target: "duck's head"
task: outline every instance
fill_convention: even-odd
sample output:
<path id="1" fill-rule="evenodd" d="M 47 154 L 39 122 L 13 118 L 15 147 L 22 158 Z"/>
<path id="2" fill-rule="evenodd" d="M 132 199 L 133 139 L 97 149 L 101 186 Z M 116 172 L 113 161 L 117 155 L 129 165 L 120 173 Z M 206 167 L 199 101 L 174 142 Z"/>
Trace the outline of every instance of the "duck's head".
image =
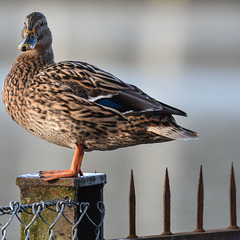
<path id="1" fill-rule="evenodd" d="M 34 12 L 26 16 L 22 33 L 23 42 L 18 47 L 21 51 L 36 50 L 39 52 L 46 50 L 50 48 L 52 43 L 52 37 L 51 32 L 47 24 L 47 22 L 46 18 L 42 13 L 38 12 Z"/>

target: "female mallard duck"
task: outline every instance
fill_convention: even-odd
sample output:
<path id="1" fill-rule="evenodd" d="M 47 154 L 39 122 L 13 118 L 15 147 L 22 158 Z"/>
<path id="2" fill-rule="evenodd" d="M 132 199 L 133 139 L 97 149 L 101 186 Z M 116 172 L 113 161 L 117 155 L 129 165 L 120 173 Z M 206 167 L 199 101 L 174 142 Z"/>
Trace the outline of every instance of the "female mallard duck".
<path id="1" fill-rule="evenodd" d="M 197 138 L 197 133 L 183 128 L 177 125 L 171 114 L 186 116 L 184 112 L 160 102 L 149 96 L 135 86 L 123 82 L 111 74 L 85 62 L 69 61 L 55 63 L 52 47 L 52 36 L 45 17 L 42 13 L 34 12 L 26 17 L 22 33 L 23 41 L 18 48 L 24 52 L 15 61 L 5 80 L 3 88 L 3 101 L 7 111 L 14 121 L 33 134 L 52 143 L 66 147 L 73 148 L 75 152 L 70 170 L 43 171 L 39 173 L 46 181 L 66 177 L 72 177 L 81 174 L 81 163 L 85 151 L 100 150 L 109 150 L 146 143 L 152 143 L 170 141 L 176 139 L 182 139 Z"/>

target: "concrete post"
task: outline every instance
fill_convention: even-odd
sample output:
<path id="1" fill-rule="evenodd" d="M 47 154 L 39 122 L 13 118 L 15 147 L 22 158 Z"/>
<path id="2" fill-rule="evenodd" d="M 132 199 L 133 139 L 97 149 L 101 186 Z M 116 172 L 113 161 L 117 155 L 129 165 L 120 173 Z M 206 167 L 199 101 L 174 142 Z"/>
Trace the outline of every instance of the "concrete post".
<path id="1" fill-rule="evenodd" d="M 97 224 L 99 224 L 102 218 L 102 213 L 97 208 L 97 201 L 103 201 L 103 187 L 106 182 L 106 174 L 89 174 L 85 173 L 83 177 L 75 178 L 65 178 L 50 182 L 46 182 L 38 176 L 40 174 L 30 174 L 18 176 L 16 182 L 20 189 L 20 200 L 21 204 L 30 204 L 37 202 L 45 201 L 60 197 L 68 197 L 77 202 L 88 202 L 90 205 L 87 211 L 90 218 Z M 73 236 L 72 225 L 68 223 L 64 217 L 61 217 L 54 227 L 54 239 L 61 240 L 61 239 L 65 240 L 72 239 Z M 30 239 L 36 239 L 40 240 L 49 238 L 49 228 L 47 224 L 43 222 L 41 218 L 37 217 L 30 229 Z M 85 215 L 78 227 L 78 239 L 91 240 L 96 238 L 95 228 Z M 79 209 L 68 208 L 65 214 L 70 221 L 74 223 L 79 219 L 80 214 Z M 48 223 L 52 224 L 56 218 L 57 213 L 50 211 L 52 210 L 45 209 L 41 214 Z M 34 216 L 23 212 L 21 215 L 21 219 L 28 225 Z M 21 240 L 25 239 L 24 226 L 21 226 Z M 100 239 L 103 239 L 103 227 L 101 227 Z"/>

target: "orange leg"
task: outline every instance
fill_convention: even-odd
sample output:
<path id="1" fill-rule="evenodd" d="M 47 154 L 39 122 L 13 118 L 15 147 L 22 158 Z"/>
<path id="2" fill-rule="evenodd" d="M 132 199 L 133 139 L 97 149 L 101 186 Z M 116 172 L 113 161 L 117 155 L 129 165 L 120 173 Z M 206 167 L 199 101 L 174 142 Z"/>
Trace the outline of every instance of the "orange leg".
<path id="1" fill-rule="evenodd" d="M 40 171 L 40 176 L 42 179 L 43 177 L 45 181 L 48 181 L 57 179 L 62 178 L 77 177 L 79 172 L 81 177 L 83 174 L 81 170 L 81 166 L 84 153 L 83 148 L 83 146 L 77 144 L 77 148 L 74 155 L 71 166 L 71 168 L 66 170 L 62 170 L 44 171 Z"/>

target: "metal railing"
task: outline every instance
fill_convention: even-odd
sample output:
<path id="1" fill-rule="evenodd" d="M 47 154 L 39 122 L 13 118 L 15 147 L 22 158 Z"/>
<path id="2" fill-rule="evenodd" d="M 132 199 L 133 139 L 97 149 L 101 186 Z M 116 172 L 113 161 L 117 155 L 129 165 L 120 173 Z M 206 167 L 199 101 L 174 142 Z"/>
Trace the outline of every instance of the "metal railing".
<path id="1" fill-rule="evenodd" d="M 129 206 L 129 234 L 127 239 L 135 239 L 135 238 L 147 240 L 167 239 L 171 240 L 175 239 L 194 240 L 194 239 L 201 240 L 214 239 L 229 240 L 227 239 L 235 240 L 240 239 L 240 231 L 237 225 L 237 199 L 235 177 L 233 163 L 231 169 L 229 198 L 230 200 L 230 223 L 228 227 L 224 229 L 210 230 L 205 230 L 203 227 L 204 193 L 204 189 L 202 165 L 200 169 L 197 196 L 197 208 L 196 229 L 191 232 L 185 233 L 181 233 L 173 234 L 171 231 L 171 195 L 169 178 L 168 169 L 166 168 L 164 185 L 163 198 L 163 231 L 161 235 L 155 236 L 138 237 L 136 231 L 136 205 L 135 186 L 134 182 L 133 171 L 131 171 L 130 183 Z M 122 240 L 127 238 L 121 238 Z"/>
<path id="2" fill-rule="evenodd" d="M 90 205 L 88 202 L 77 203 L 68 198 L 63 197 L 59 198 L 46 201 L 38 202 L 31 204 L 22 205 L 18 202 L 10 202 L 10 207 L 0 207 L 0 216 L 6 215 L 10 216 L 8 220 L 5 224 L 0 223 L 2 236 L 2 240 L 7 240 L 7 229 L 15 217 L 19 221 L 24 228 L 24 232 L 26 236 L 25 240 L 28 240 L 30 235 L 31 229 L 33 225 L 37 218 L 41 218 L 44 224 L 48 225 L 48 230 L 49 240 L 54 239 L 54 226 L 56 225 L 60 218 L 64 218 L 66 220 L 66 224 L 72 225 L 72 229 L 73 235 L 72 239 L 77 240 L 78 226 L 84 218 L 87 218 L 88 220 L 95 228 L 96 240 L 99 239 L 101 226 L 102 226 L 105 213 L 105 209 L 104 205 L 102 201 L 97 202 L 97 208 L 103 217 L 100 222 L 101 223 L 96 223 L 89 217 L 88 213 L 88 209 Z M 70 208 L 79 209 L 80 216 L 75 222 L 71 222 L 65 214 L 66 210 Z M 47 209 L 56 213 L 55 219 L 51 224 L 46 220 L 42 213 Z M 29 223 L 24 222 L 19 215 L 23 212 L 33 216 Z"/>

